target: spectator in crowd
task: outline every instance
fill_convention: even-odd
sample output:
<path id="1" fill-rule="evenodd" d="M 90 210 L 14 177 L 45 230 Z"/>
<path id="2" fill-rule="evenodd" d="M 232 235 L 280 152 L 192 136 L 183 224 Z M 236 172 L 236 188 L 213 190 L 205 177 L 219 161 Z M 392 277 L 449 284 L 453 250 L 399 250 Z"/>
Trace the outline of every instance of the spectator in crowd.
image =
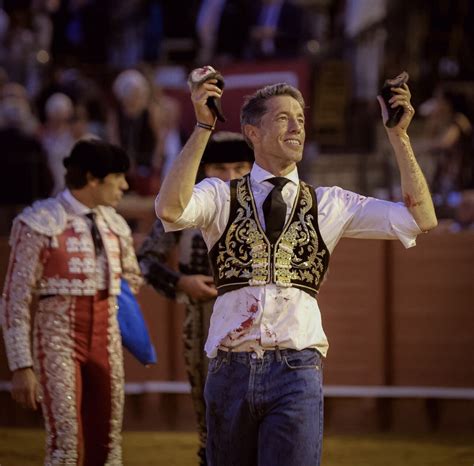
<path id="1" fill-rule="evenodd" d="M 145 3 L 143 0 L 116 0 L 113 7 L 110 11 L 111 30 L 110 28 L 111 38 L 109 46 L 109 62 L 113 67 L 122 68 L 136 66 L 143 58 L 144 31 L 147 18 L 146 16 Z"/>
<path id="2" fill-rule="evenodd" d="M 230 61 L 244 58 L 249 37 L 250 27 L 254 10 L 253 2 L 246 0 L 203 0 L 198 13 L 196 23 L 196 31 L 200 45 L 196 61 L 200 64 L 205 65 L 212 61 L 214 61 L 220 64 Z"/>
<path id="3" fill-rule="evenodd" d="M 197 46 L 195 23 L 202 0 L 180 0 L 166 1 L 162 0 L 163 30 L 163 43 L 162 52 L 164 60 L 176 63 L 189 63 L 195 59 Z"/>
<path id="4" fill-rule="evenodd" d="M 64 175 L 65 171 L 63 161 L 70 151 L 75 141 L 72 131 L 71 124 L 74 116 L 75 110 L 73 102 L 66 94 L 60 93 L 55 93 L 48 98 L 45 105 L 45 114 L 46 120 L 41 131 L 41 142 L 47 154 L 49 166 L 54 178 L 53 196 L 59 193 L 64 187 Z"/>
<path id="5" fill-rule="evenodd" d="M 118 75 L 113 84 L 113 91 L 118 103 L 117 109 L 109 114 L 108 137 L 110 141 L 123 147 L 131 158 L 132 164 L 130 178 L 131 189 L 142 194 L 148 194 L 151 190 L 151 184 L 159 172 L 161 166 L 160 139 L 161 134 L 159 123 L 160 119 L 158 106 L 153 98 L 150 84 L 142 73 L 133 69 L 128 69 Z"/>
<path id="6" fill-rule="evenodd" d="M 98 138 L 98 135 L 94 131 L 95 128 L 92 125 L 89 118 L 89 114 L 86 105 L 82 103 L 78 103 L 80 104 L 76 104 L 74 114 L 71 120 L 71 132 L 74 140 L 85 139 Z"/>
<path id="7" fill-rule="evenodd" d="M 83 114 L 87 116 L 87 131 L 102 139 L 106 139 L 105 125 L 106 117 L 104 92 L 100 88 L 98 82 L 90 77 L 85 75 L 79 68 L 67 68 L 60 66 L 54 66 L 46 76 L 41 89 L 35 98 L 35 102 L 40 120 L 44 122 L 46 120 L 45 113 L 45 105 L 47 100 L 55 93 L 62 93 L 68 96 L 74 102 L 77 112 L 79 107 L 83 108 L 78 110 Z"/>
<path id="8" fill-rule="evenodd" d="M 60 0 L 57 8 L 52 15 L 53 27 L 53 35 L 51 48 L 53 59 L 56 63 L 72 65 L 81 65 L 88 64 L 99 65 L 107 63 L 110 32 L 110 24 L 109 17 L 113 2 L 102 0 Z"/>
<path id="9" fill-rule="evenodd" d="M 9 82 L 8 78 L 0 90 L 0 96 L 5 103 L 16 103 L 21 105 L 19 106 L 15 105 L 9 110 L 12 112 L 14 108 L 26 118 L 21 119 L 21 126 L 23 130 L 29 134 L 32 134 L 36 132 L 38 128 L 38 122 L 32 111 L 26 89 L 23 85 L 15 82 Z M 4 123 L 0 116 L 0 126 Z M 24 110 L 28 109 L 28 112 L 21 112 L 20 109 Z M 8 115 L 12 115 L 9 112 Z M 5 118 L 8 118 L 7 114 Z"/>
<path id="10" fill-rule="evenodd" d="M 34 136 L 35 120 L 32 114 L 25 90 L 20 84 L 10 83 L 3 87 L 0 103 L 0 145 L 1 149 L 0 192 L 0 234 L 5 234 L 9 232 L 12 221 L 21 208 L 37 199 L 46 197 L 51 193 L 53 186 L 53 178 L 49 168 L 46 156 L 38 139 Z"/>
<path id="11" fill-rule="evenodd" d="M 2 2 L 4 9 L 0 11 L 0 61 L 7 69 L 10 79 L 20 83 L 26 87 L 30 95 L 38 91 L 41 84 L 42 67 L 50 61 L 50 50 L 52 35 L 52 24 L 48 9 L 48 3 L 55 3 L 44 0 L 9 0 Z"/>
<path id="12" fill-rule="evenodd" d="M 250 56 L 253 58 L 291 58 L 299 55 L 302 51 L 305 42 L 308 38 L 308 27 L 304 10 L 302 7 L 288 0 L 260 0 L 259 5 L 256 10 L 250 34 Z"/>
<path id="13" fill-rule="evenodd" d="M 31 70 L 34 59 L 35 39 L 31 24 L 31 13 L 28 6 L 25 2 L 19 2 L 18 6 L 9 1 L 5 12 L 7 15 L 4 19 L 4 31 L 1 51 L 3 64 L 4 64 L 11 79 L 24 85 L 28 79 L 28 75 Z"/>
<path id="14" fill-rule="evenodd" d="M 175 158 L 182 149 L 182 137 L 180 124 L 181 112 L 181 107 L 179 101 L 166 93 L 156 79 L 153 86 L 153 91 L 154 99 L 157 105 L 157 112 L 160 131 L 159 146 L 158 150 L 161 155 L 160 172 L 160 181 L 164 178 Z"/>
<path id="15" fill-rule="evenodd" d="M 468 189 L 470 190 L 465 190 L 457 194 L 451 201 L 451 205 L 449 211 L 452 215 L 448 218 L 444 218 L 440 220 L 439 227 L 436 229 L 437 233 L 457 233 L 467 231 L 474 231 L 474 189 Z"/>
<path id="16" fill-rule="evenodd" d="M 474 189 L 471 189 L 462 191 L 460 201 L 455 212 L 455 223 L 451 231 L 459 231 L 474 230 Z"/>
<path id="17" fill-rule="evenodd" d="M 466 99 L 460 92 L 446 88 L 446 86 L 437 86 L 433 98 L 420 106 L 420 113 L 427 117 L 424 134 L 424 149 L 432 154 L 434 161 L 434 174 L 431 184 L 432 191 L 437 197 L 438 203 L 445 203 L 450 193 L 474 188 L 474 151 L 472 122 L 469 117 L 469 111 Z"/>

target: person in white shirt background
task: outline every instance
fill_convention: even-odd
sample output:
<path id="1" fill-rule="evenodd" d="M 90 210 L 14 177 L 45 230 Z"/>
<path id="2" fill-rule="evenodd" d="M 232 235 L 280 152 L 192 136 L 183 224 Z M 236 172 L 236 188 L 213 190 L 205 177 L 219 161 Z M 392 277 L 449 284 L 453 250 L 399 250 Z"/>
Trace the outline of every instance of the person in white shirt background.
<path id="1" fill-rule="evenodd" d="M 212 79 L 192 90 L 191 96 L 198 124 L 163 182 L 154 208 L 168 231 L 200 227 L 209 251 L 218 295 L 205 348 L 210 361 L 205 390 L 208 429 L 207 458 L 209 465 L 311 466 L 320 465 L 323 425 L 322 359 L 329 350 L 316 297 L 327 269 L 330 255 L 340 238 L 398 239 L 407 247 L 414 246 L 417 235 L 435 228 L 437 223 L 431 196 L 410 144 L 407 129 L 414 114 L 410 101 L 411 95 L 407 85 L 395 90 L 389 105 L 405 109 L 402 118 L 395 127 L 386 129 L 400 172 L 405 205 L 362 196 L 338 187 L 312 187 L 300 181 L 296 165 L 302 158 L 305 136 L 305 104 L 301 93 L 292 86 L 282 83 L 264 87 L 248 98 L 241 109 L 241 124 L 243 135 L 254 151 L 255 163 L 249 175 L 228 184 L 213 177 L 193 186 L 200 160 L 215 124 L 215 116 L 206 104 L 208 97 L 221 98 L 223 93 Z M 384 102 L 379 98 L 383 121 L 387 122 L 388 112 Z"/>

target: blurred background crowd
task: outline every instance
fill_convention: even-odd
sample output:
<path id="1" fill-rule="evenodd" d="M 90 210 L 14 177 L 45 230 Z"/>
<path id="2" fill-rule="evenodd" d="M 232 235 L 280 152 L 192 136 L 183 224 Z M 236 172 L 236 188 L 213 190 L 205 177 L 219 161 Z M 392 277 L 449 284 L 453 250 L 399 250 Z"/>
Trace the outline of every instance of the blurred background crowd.
<path id="1" fill-rule="evenodd" d="M 428 3 L 419 0 L 5 0 L 0 1 L 0 210 L 0 234 L 8 234 L 12 218 L 26 203 L 55 194 L 63 188 L 63 160 L 77 139 L 96 136 L 125 147 L 133 162 L 130 195 L 136 199 L 155 196 L 172 159 L 178 154 L 192 127 L 184 122 L 190 120 L 186 79 L 190 70 L 206 63 L 224 71 L 230 67 L 235 71 L 255 64 L 270 63 L 284 71 L 303 65 L 308 78 L 305 95 L 308 106 L 307 140 L 304 172 L 309 181 L 319 184 L 336 184 L 370 195 L 399 201 L 400 196 L 393 159 L 385 143 L 376 96 L 385 79 L 408 70 L 416 115 L 409 135 L 433 193 L 442 227 L 453 232 L 474 227 L 474 139 L 472 130 L 474 102 L 474 64 L 472 60 L 474 3 L 468 0 L 434 0 Z M 238 114 L 240 102 L 227 102 L 224 95 L 224 110 L 229 116 Z"/>

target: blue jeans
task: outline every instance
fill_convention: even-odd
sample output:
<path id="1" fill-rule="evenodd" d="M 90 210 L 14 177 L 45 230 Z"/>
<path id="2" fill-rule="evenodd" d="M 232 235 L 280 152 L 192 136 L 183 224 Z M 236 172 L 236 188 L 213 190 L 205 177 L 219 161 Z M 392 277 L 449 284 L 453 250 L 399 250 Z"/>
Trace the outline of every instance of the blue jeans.
<path id="1" fill-rule="evenodd" d="M 219 351 L 217 357 L 210 360 L 205 392 L 208 431 L 207 456 L 209 466 L 318 466 L 320 462 L 323 430 L 323 405 L 321 356 L 315 349 L 265 351 L 263 359 L 257 359 L 256 354 L 249 352 L 229 352 Z"/>

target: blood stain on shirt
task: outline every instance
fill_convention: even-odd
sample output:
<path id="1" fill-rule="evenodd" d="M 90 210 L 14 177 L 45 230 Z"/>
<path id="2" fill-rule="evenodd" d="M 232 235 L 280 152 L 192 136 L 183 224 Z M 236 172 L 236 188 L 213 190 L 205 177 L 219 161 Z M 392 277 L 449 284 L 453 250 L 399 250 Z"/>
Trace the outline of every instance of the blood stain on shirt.
<path id="1" fill-rule="evenodd" d="M 278 342 L 277 337 L 275 331 L 274 331 L 270 329 L 265 325 L 265 335 L 266 335 L 268 339 L 272 339 L 274 344 L 277 344 Z"/>
<path id="2" fill-rule="evenodd" d="M 249 317 L 240 324 L 240 326 L 231 331 L 228 335 L 231 340 L 239 339 L 243 336 L 243 332 L 251 327 L 254 321 L 254 317 L 252 316 L 250 317 Z"/>

